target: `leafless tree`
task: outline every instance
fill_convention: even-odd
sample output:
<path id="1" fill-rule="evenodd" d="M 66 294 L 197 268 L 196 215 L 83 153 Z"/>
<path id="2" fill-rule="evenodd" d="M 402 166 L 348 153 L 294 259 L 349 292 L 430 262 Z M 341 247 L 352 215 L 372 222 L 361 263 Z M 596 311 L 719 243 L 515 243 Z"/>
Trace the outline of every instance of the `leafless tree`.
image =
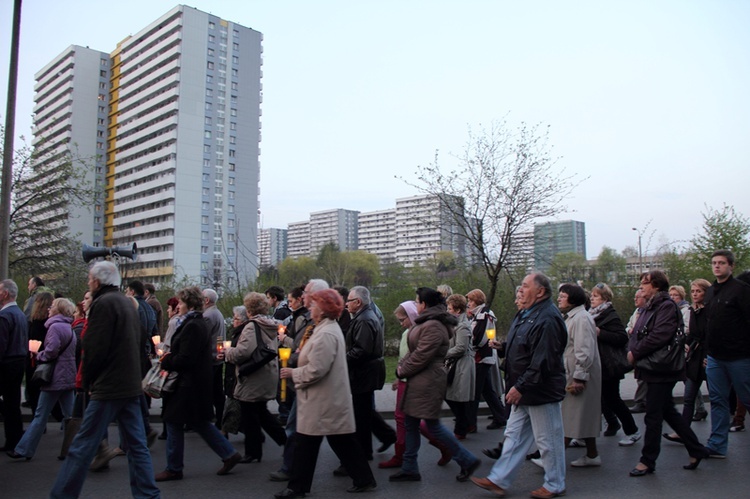
<path id="1" fill-rule="evenodd" d="M 501 273 L 506 270 L 509 256 L 513 250 L 514 236 L 523 231 L 531 229 L 535 221 L 565 212 L 565 199 L 580 182 L 558 165 L 558 158 L 552 156 L 549 141 L 549 126 L 520 124 L 517 128 L 511 128 L 506 121 L 492 122 L 489 127 L 480 126 L 480 131 L 476 133 L 469 129 L 468 139 L 461 155 L 453 156 L 456 161 L 455 167 L 445 168 L 439 164 L 437 151 L 434 161 L 426 166 L 417 166 L 416 180 L 402 179 L 423 193 L 438 197 L 454 223 L 454 228 L 467 243 L 475 259 L 480 261 L 491 286 L 487 296 L 490 306 L 494 299 Z"/>

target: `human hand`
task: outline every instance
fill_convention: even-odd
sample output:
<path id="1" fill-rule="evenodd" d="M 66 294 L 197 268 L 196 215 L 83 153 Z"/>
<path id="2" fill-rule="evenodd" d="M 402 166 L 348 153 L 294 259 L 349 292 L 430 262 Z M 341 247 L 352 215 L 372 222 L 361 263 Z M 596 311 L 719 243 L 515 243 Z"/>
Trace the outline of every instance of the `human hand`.
<path id="1" fill-rule="evenodd" d="M 280 371 L 280 377 L 283 379 L 291 379 L 293 375 L 293 369 L 291 368 L 285 367 L 287 368 L 282 368 Z"/>
<path id="2" fill-rule="evenodd" d="M 634 357 L 632 353 L 633 352 L 628 351 L 627 356 L 627 361 L 630 363 L 628 364 L 634 365 Z"/>
<path id="3" fill-rule="evenodd" d="M 518 405 L 521 399 L 522 395 L 515 387 L 512 387 L 508 392 L 506 396 L 506 402 L 512 405 Z"/>
<path id="4" fill-rule="evenodd" d="M 578 380 L 574 380 L 566 387 L 566 391 L 573 395 L 577 395 L 583 392 L 586 386 L 584 382 Z"/>
<path id="5" fill-rule="evenodd" d="M 397 390 L 398 386 L 398 380 L 394 380 L 391 385 L 392 390 L 395 391 Z"/>

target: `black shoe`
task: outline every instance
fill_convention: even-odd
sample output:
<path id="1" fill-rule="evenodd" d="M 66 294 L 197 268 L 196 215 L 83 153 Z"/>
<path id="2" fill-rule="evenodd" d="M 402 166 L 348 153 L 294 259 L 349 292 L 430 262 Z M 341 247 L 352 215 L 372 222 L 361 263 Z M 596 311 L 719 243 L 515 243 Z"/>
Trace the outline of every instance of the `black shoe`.
<path id="1" fill-rule="evenodd" d="M 349 475 L 346 469 L 342 464 L 341 466 L 340 466 L 333 471 L 333 475 L 339 477 L 345 477 L 349 476 Z"/>
<path id="2" fill-rule="evenodd" d="M 496 460 L 501 456 L 502 452 L 502 446 L 500 445 L 499 447 L 491 449 L 484 449 L 483 448 L 482 453 L 488 457 L 494 460 Z"/>
<path id="3" fill-rule="evenodd" d="M 305 493 L 301 492 L 297 492 L 289 488 L 287 488 L 278 493 L 274 494 L 274 497 L 278 499 L 287 499 L 300 498 L 305 497 Z"/>
<path id="4" fill-rule="evenodd" d="M 6 452 L 6 453 L 10 458 L 15 459 L 24 459 L 28 461 L 31 460 L 31 457 L 27 457 L 18 453 L 13 450 L 11 450 Z"/>
<path id="5" fill-rule="evenodd" d="M 541 458 L 541 455 L 539 451 L 538 450 L 533 453 L 526 455 L 526 460 L 539 459 Z"/>
<path id="6" fill-rule="evenodd" d="M 633 468 L 628 474 L 632 477 L 639 477 L 654 473 L 655 469 L 650 467 L 648 467 L 644 469 Z"/>
<path id="7" fill-rule="evenodd" d="M 493 420 L 493 422 L 487 426 L 487 429 L 492 430 L 496 429 L 500 429 L 506 426 L 507 425 L 507 421 L 503 421 Z"/>
<path id="8" fill-rule="evenodd" d="M 692 458 L 696 460 L 690 462 L 688 465 L 684 465 L 682 469 L 689 470 L 696 470 L 699 465 L 702 459 L 703 458 Z"/>
<path id="9" fill-rule="evenodd" d="M 159 439 L 157 440 L 166 440 L 167 438 L 166 432 L 162 432 L 157 438 Z"/>
<path id="10" fill-rule="evenodd" d="M 702 411 L 696 411 L 692 419 L 694 421 L 699 421 L 704 420 L 708 417 L 708 412 L 704 410 Z"/>
<path id="11" fill-rule="evenodd" d="M 634 414 L 645 413 L 646 409 L 645 405 L 639 404 L 637 404 L 630 408 L 630 412 Z"/>
<path id="12" fill-rule="evenodd" d="M 709 448 L 708 451 L 708 455 L 706 456 L 707 458 L 716 459 L 726 459 L 726 455 Z"/>
<path id="13" fill-rule="evenodd" d="M 417 473 L 408 473 L 401 471 L 389 476 L 389 481 L 394 482 L 402 482 L 417 481 L 421 481 L 421 474 Z"/>
<path id="14" fill-rule="evenodd" d="M 471 477 L 481 464 L 481 459 L 476 459 L 470 466 L 466 468 L 462 468 L 460 472 L 456 477 L 456 481 L 463 482 L 468 481 L 470 477 Z"/>
<path id="15" fill-rule="evenodd" d="M 606 437 L 611 436 L 615 436 L 618 432 L 622 426 L 618 423 L 615 424 L 607 424 L 607 426 L 603 434 Z"/>
<path id="16" fill-rule="evenodd" d="M 257 461 L 258 463 L 262 462 L 260 457 L 255 457 L 247 455 L 239 459 L 239 463 L 243 464 L 247 464 L 252 463 Z"/>
<path id="17" fill-rule="evenodd" d="M 382 442 L 381 446 L 377 448 L 377 453 L 382 453 L 384 452 L 393 445 L 396 441 L 396 437 L 397 436 L 393 435 L 391 440 L 390 438 Z"/>
<path id="18" fill-rule="evenodd" d="M 662 437 L 670 441 L 681 444 L 684 444 L 684 441 L 678 436 L 672 436 L 672 435 L 668 433 L 664 433 L 663 432 Z"/>
<path id="19" fill-rule="evenodd" d="M 373 481 L 365 485 L 361 486 L 353 486 L 347 489 L 347 492 L 352 493 L 357 493 L 368 492 L 373 490 L 377 487 L 377 483 L 373 479 Z"/>

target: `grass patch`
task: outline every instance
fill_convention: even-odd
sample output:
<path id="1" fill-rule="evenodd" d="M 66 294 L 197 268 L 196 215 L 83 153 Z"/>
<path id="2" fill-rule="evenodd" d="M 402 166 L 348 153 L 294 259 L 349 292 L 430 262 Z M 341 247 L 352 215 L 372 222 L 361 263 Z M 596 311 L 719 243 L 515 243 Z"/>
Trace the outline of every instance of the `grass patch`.
<path id="1" fill-rule="evenodd" d="M 385 356 L 386 372 L 386 380 L 385 382 L 387 386 L 397 379 L 395 374 L 398 362 L 398 357 L 394 356 Z"/>

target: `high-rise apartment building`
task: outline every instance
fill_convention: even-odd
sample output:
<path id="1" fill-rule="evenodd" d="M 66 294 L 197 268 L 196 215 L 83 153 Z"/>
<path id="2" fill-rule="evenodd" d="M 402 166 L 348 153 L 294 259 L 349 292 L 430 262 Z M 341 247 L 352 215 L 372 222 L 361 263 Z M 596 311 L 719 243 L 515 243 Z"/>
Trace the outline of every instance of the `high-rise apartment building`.
<path id="1" fill-rule="evenodd" d="M 287 242 L 287 256 L 292 257 L 309 256 L 311 255 L 310 244 L 310 222 L 308 221 L 288 223 Z"/>
<path id="2" fill-rule="evenodd" d="M 270 228 L 266 229 L 259 229 L 258 250 L 259 266 L 262 268 L 272 266 L 276 267 L 286 257 L 287 251 L 287 229 Z"/>
<path id="3" fill-rule="evenodd" d="M 507 268 L 515 270 L 524 273 L 530 273 L 534 268 L 535 263 L 534 248 L 534 231 L 525 231 L 517 233 L 511 238 L 510 251 L 507 257 L 506 264 Z"/>
<path id="4" fill-rule="evenodd" d="M 110 66 L 109 54 L 79 46 L 70 46 L 36 73 L 33 139 L 32 144 L 35 150 L 34 174 L 27 182 L 27 188 L 37 185 L 69 181 L 59 177 L 59 165 L 72 160 L 75 168 L 84 173 L 85 181 L 91 186 L 103 189 L 105 176 L 105 156 L 109 92 Z M 31 240 L 27 242 L 38 247 L 38 256 L 43 257 L 44 251 L 55 248 L 55 243 L 65 236 L 77 237 L 81 242 L 99 247 L 103 241 L 104 204 L 103 195 L 92 205 L 79 206 L 67 199 L 51 196 L 41 196 L 33 200 L 31 216 L 33 223 L 49 228 L 50 241 Z"/>
<path id="5" fill-rule="evenodd" d="M 90 219 L 79 218 L 84 241 L 116 246 L 138 245 L 138 261 L 122 265 L 127 276 L 161 283 L 175 276 L 198 280 L 204 285 L 227 286 L 253 279 L 257 271 L 257 241 L 262 46 L 262 33 L 181 4 L 122 42 L 109 55 L 73 46 L 38 72 L 35 144 L 47 138 L 77 142 L 81 156 L 99 153 L 107 164 L 97 164 L 91 178 L 102 183 L 104 206 L 96 206 Z M 70 220 L 71 232 L 77 226 Z"/>
<path id="6" fill-rule="evenodd" d="M 535 268 L 543 272 L 549 269 L 555 255 L 562 253 L 577 253 L 586 258 L 585 222 L 568 220 L 566 221 L 548 222 L 535 224 L 534 231 L 534 244 Z"/>
<path id="7" fill-rule="evenodd" d="M 323 246 L 332 243 L 336 245 L 340 251 L 350 251 L 358 249 L 358 218 L 359 212 L 350 210 L 340 209 L 333 209 L 324 211 L 314 212 L 310 214 L 310 256 L 317 256 Z"/>
<path id="8" fill-rule="evenodd" d="M 396 261 L 396 245 L 397 241 L 396 230 L 396 208 L 393 209 L 383 210 L 359 214 L 359 227 L 358 231 L 359 249 L 375 255 L 378 257 L 381 264 L 388 264 Z"/>
<path id="9" fill-rule="evenodd" d="M 127 274 L 154 281 L 179 276 L 200 277 L 202 284 L 214 286 L 253 279 L 257 268 L 257 239 L 261 82 L 261 33 L 187 6 L 178 6 L 120 44 L 112 54 L 112 78 L 107 155 L 107 178 L 105 243 L 117 246 L 137 242 L 139 249 L 138 261 L 127 266 Z"/>

